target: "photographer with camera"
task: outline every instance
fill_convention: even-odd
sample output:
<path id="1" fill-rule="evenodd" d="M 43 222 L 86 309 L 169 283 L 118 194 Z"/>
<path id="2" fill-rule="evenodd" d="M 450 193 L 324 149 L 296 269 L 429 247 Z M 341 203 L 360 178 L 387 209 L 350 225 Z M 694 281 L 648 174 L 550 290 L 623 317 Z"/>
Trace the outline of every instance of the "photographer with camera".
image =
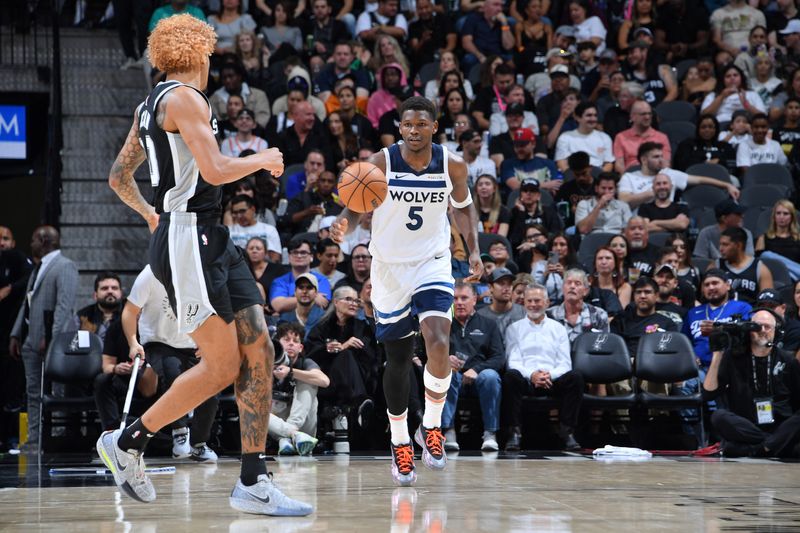
<path id="1" fill-rule="evenodd" d="M 703 386 L 703 396 L 708 400 L 717 400 L 720 406 L 711 416 L 712 425 L 721 438 L 723 454 L 727 456 L 756 456 L 785 457 L 798 456 L 800 436 L 800 367 L 797 361 L 777 347 L 783 324 L 779 316 L 769 309 L 757 308 L 753 313 L 749 322 L 737 322 L 718 325 L 708 338 L 713 355 Z"/>
<path id="2" fill-rule="evenodd" d="M 305 333 L 303 326 L 296 322 L 279 324 L 276 335 L 275 351 L 276 355 L 273 373 L 272 405 L 268 431 L 270 436 L 279 440 L 279 455 L 299 454 L 310 455 L 319 440 L 315 438 L 317 427 L 317 391 L 319 387 L 326 388 L 330 383 L 329 378 L 323 373 L 315 362 L 303 355 L 303 340 Z"/>

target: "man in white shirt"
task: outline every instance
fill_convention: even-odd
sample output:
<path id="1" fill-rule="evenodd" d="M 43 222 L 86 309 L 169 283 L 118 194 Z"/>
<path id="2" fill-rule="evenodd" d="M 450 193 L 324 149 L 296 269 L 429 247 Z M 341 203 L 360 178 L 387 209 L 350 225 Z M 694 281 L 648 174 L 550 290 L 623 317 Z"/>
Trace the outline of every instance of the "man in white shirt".
<path id="1" fill-rule="evenodd" d="M 615 160 L 612 141 L 608 134 L 595 129 L 598 123 L 598 115 L 596 106 L 591 103 L 584 102 L 576 106 L 574 116 L 578 124 L 578 128 L 561 134 L 557 139 L 555 157 L 557 168 L 563 172 L 568 169 L 567 157 L 574 152 L 583 151 L 589 154 L 591 166 L 600 167 L 605 171 L 612 171 Z"/>
<path id="2" fill-rule="evenodd" d="M 508 359 L 508 369 L 503 378 L 503 393 L 505 409 L 505 419 L 511 425 L 505 451 L 518 451 L 521 445 L 520 416 L 523 396 L 527 395 L 555 397 L 559 402 L 560 435 L 568 450 L 581 449 L 573 434 L 577 424 L 584 386 L 583 376 L 572 368 L 570 353 L 570 344 L 566 327 L 545 315 L 549 304 L 546 287 L 534 283 L 525 289 L 525 306 L 528 316 L 508 326 L 505 340 Z"/>
<path id="3" fill-rule="evenodd" d="M 231 239 L 236 246 L 245 249 L 248 241 L 252 238 L 259 237 L 267 243 L 267 248 L 270 261 L 278 263 L 281 259 L 281 244 L 279 235 L 275 227 L 256 220 L 256 211 L 254 199 L 247 195 L 237 195 L 231 201 L 231 210 L 234 223 L 229 227 Z"/>
<path id="4" fill-rule="evenodd" d="M 583 235 L 594 232 L 620 233 L 626 226 L 632 215 L 628 204 L 615 198 L 616 194 L 616 174 L 604 172 L 595 179 L 595 198 L 580 201 L 577 206 L 575 216 L 576 229 Z"/>
<path id="5" fill-rule="evenodd" d="M 497 179 L 496 166 L 494 162 L 487 157 L 481 156 L 482 142 L 482 137 L 480 133 L 473 129 L 468 129 L 462 133 L 459 138 L 459 142 L 461 150 L 461 155 L 468 167 L 468 183 L 470 188 L 473 187 L 478 177 L 487 174 Z"/>
<path id="6" fill-rule="evenodd" d="M 664 174 L 668 176 L 673 186 L 669 199 L 673 202 L 675 189 L 685 190 L 688 185 L 709 185 L 726 190 L 731 197 L 738 199 L 740 192 L 734 185 L 713 178 L 688 174 L 677 170 L 667 168 L 668 162 L 664 157 L 664 145 L 654 142 L 647 142 L 640 145 L 637 156 L 641 166 L 641 170 L 624 173 L 619 183 L 619 199 L 627 203 L 631 209 L 637 208 L 642 204 L 653 201 L 655 197 L 653 187 L 654 178 L 658 174 Z"/>

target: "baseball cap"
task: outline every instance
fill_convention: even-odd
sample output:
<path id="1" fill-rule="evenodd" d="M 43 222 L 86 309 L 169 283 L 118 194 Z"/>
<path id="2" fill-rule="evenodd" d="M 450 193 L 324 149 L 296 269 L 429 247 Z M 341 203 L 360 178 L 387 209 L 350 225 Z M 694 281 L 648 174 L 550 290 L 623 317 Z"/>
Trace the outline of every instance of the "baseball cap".
<path id="1" fill-rule="evenodd" d="M 496 261 L 495 260 L 492 256 L 487 253 L 482 253 L 480 256 L 481 261 L 484 262 L 490 262 L 494 263 Z"/>
<path id="2" fill-rule="evenodd" d="M 336 220 L 336 216 L 326 216 L 321 219 L 319 225 L 319 230 L 329 229 L 334 221 Z"/>
<path id="3" fill-rule="evenodd" d="M 715 216 L 718 218 L 722 216 L 733 214 L 742 214 L 746 212 L 746 208 L 735 201 L 731 199 L 726 199 L 716 204 L 714 208 L 715 212 Z"/>
<path id="4" fill-rule="evenodd" d="M 569 70 L 567 66 L 562 64 L 558 64 L 549 69 L 548 74 L 552 77 L 556 75 L 560 75 L 569 76 Z"/>
<path id="5" fill-rule="evenodd" d="M 295 76 L 288 80 L 287 85 L 287 91 L 298 90 L 303 91 L 306 95 L 309 90 L 309 84 L 307 80 L 303 77 L 298 75 L 299 76 Z"/>
<path id="6" fill-rule="evenodd" d="M 599 55 L 599 62 L 612 62 L 616 61 L 618 57 L 615 51 L 611 49 L 607 48 Z"/>
<path id="7" fill-rule="evenodd" d="M 552 57 L 556 56 L 564 58 L 568 58 L 572 56 L 572 52 L 568 50 L 559 48 L 550 48 L 546 54 L 545 59 L 548 60 Z"/>
<path id="8" fill-rule="evenodd" d="M 255 115 L 253 111 L 247 108 L 242 108 L 239 112 L 236 117 L 237 119 L 243 117 L 243 116 L 247 116 L 254 120 L 256 119 Z"/>
<path id="9" fill-rule="evenodd" d="M 508 105 L 505 112 L 506 115 L 524 115 L 524 105 L 517 102 L 515 102 Z"/>
<path id="10" fill-rule="evenodd" d="M 677 273 L 675 269 L 672 265 L 668 263 L 664 263 L 664 264 L 658 266 L 655 271 L 655 274 L 658 274 L 665 270 L 669 272 L 676 278 L 678 277 Z"/>
<path id="11" fill-rule="evenodd" d="M 540 184 L 538 180 L 534 178 L 527 178 L 522 181 L 520 186 L 520 190 L 531 190 L 538 191 L 540 188 Z"/>
<path id="12" fill-rule="evenodd" d="M 648 28 L 644 27 L 638 27 L 633 33 L 633 38 L 636 39 L 639 35 L 644 34 L 653 39 L 653 35 L 652 31 Z"/>
<path id="13" fill-rule="evenodd" d="M 502 279 L 507 277 L 513 279 L 515 276 L 509 269 L 505 268 L 496 268 L 491 275 L 491 283 L 494 283 Z"/>
<path id="14" fill-rule="evenodd" d="M 295 280 L 295 286 L 302 280 L 308 281 L 314 288 L 318 290 L 319 284 L 317 279 L 311 272 L 307 272 L 297 276 Z"/>
<path id="15" fill-rule="evenodd" d="M 645 41 L 640 39 L 641 40 L 637 40 L 630 45 L 629 47 L 630 49 L 641 48 L 649 48 L 650 44 Z"/>
<path id="16" fill-rule="evenodd" d="M 516 143 L 526 143 L 535 141 L 535 135 L 530 128 L 519 128 L 514 132 L 513 141 Z"/>
<path id="17" fill-rule="evenodd" d="M 777 292 L 771 289 L 765 289 L 760 292 L 757 297 L 757 301 L 758 305 L 767 304 L 772 304 L 777 306 L 783 304 L 783 302 L 779 296 Z"/>
<path id="18" fill-rule="evenodd" d="M 727 272 L 721 269 L 717 268 L 712 268 L 707 271 L 703 277 L 703 280 L 707 279 L 710 277 L 718 278 L 726 282 L 731 281 Z"/>
<path id="19" fill-rule="evenodd" d="M 576 38 L 576 30 L 574 26 L 566 25 L 562 25 L 557 28 L 555 32 L 556 35 L 562 35 L 566 37 L 572 38 Z"/>
<path id="20" fill-rule="evenodd" d="M 796 19 L 791 19 L 788 23 L 784 29 L 779 31 L 780 34 L 786 35 L 796 33 L 800 33 L 800 20 Z"/>

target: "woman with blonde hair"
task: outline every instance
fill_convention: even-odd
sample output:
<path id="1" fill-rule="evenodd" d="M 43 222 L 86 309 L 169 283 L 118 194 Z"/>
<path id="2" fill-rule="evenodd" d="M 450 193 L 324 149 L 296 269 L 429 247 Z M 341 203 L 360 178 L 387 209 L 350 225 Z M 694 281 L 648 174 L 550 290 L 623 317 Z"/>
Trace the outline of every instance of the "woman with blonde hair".
<path id="1" fill-rule="evenodd" d="M 511 214 L 508 208 L 502 204 L 497 182 L 495 178 L 487 174 L 483 174 L 477 178 L 474 186 L 473 197 L 477 199 L 476 204 L 481 225 L 480 232 L 497 234 L 507 237 L 508 233 Z"/>
<path id="2" fill-rule="evenodd" d="M 472 101 L 475 97 L 471 83 L 469 80 L 464 79 L 464 74 L 460 71 L 458 61 L 453 51 L 445 51 L 440 55 L 438 73 L 435 79 L 429 80 L 425 85 L 424 90 L 424 94 L 427 99 L 435 102 L 439 98 L 440 100 L 443 95 L 441 90 L 443 77 L 453 71 L 457 71 L 461 79 L 461 85 L 468 101 Z"/>
<path id="3" fill-rule="evenodd" d="M 756 252 L 762 252 L 760 257 L 776 259 L 786 264 L 793 279 L 800 279 L 800 226 L 798 222 L 797 212 L 793 203 L 787 199 L 781 199 L 776 202 L 772 210 L 769 226 L 765 233 L 758 237 L 755 247 Z"/>
<path id="4" fill-rule="evenodd" d="M 410 64 L 402 50 L 397 39 L 389 35 L 383 34 L 376 41 L 373 55 L 367 64 L 367 68 L 374 72 L 378 72 L 382 66 L 393 63 L 397 63 L 402 67 L 406 77 L 410 79 Z"/>

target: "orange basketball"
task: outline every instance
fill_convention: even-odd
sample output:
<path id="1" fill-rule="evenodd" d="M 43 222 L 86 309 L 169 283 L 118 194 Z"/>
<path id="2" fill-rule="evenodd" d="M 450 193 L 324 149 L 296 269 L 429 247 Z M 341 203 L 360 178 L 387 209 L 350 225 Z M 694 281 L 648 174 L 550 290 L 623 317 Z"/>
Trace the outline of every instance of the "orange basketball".
<path id="1" fill-rule="evenodd" d="M 368 162 L 356 162 L 344 169 L 341 174 L 338 183 L 338 195 L 342 202 L 349 210 L 360 213 L 370 212 L 379 207 L 386 198 L 388 187 L 385 175 L 379 168 Z"/>

